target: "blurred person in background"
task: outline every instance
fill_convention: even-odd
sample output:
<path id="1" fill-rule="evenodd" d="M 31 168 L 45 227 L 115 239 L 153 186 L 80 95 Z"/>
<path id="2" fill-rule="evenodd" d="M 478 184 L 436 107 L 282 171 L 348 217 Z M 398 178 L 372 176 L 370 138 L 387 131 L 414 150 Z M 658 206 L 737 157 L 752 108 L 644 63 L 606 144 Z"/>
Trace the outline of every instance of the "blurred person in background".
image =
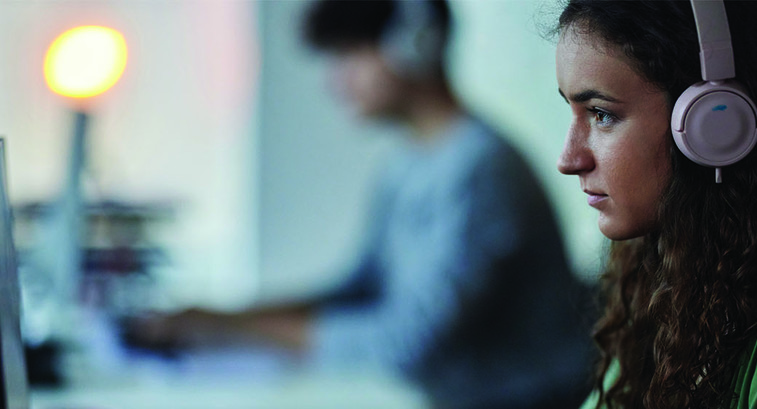
<path id="1" fill-rule="evenodd" d="M 388 120 L 405 126 L 408 132 L 404 147 L 386 162 L 382 178 L 377 181 L 364 252 L 346 283 L 330 292 L 301 302 L 252 307 L 232 314 L 195 309 L 145 320 L 131 330 L 142 343 L 175 343 L 187 346 L 219 340 L 268 341 L 291 349 L 316 366 L 339 367 L 372 366 L 399 374 L 425 390 L 436 408 L 561 408 L 577 406 L 588 391 L 588 338 L 576 304 L 584 288 L 569 271 L 560 233 L 544 190 L 524 159 L 499 133 L 461 106 L 451 89 L 442 63 L 451 28 L 451 13 L 445 1 L 352 1 L 318 0 L 311 5 L 303 29 L 309 45 L 333 58 L 333 86 L 359 116 L 373 120 Z"/>

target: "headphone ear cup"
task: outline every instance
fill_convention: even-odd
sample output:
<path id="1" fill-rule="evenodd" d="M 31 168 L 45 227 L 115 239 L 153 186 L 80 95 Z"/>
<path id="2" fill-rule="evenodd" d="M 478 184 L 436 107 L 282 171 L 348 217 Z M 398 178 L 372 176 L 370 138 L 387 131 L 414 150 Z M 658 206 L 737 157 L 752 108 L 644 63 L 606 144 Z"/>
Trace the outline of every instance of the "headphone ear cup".
<path id="1" fill-rule="evenodd" d="M 676 102 L 671 120 L 671 126 L 674 139 L 678 147 L 685 156 L 696 163 L 704 166 L 719 167 L 730 165 L 744 158 L 752 149 L 757 141 L 757 109 L 755 105 L 738 84 L 731 81 L 718 83 L 702 82 L 689 87 Z"/>
<path id="2" fill-rule="evenodd" d="M 395 0 L 394 4 L 396 8 L 381 38 L 381 50 L 390 68 L 400 75 L 421 77 L 427 74 L 442 61 L 445 46 L 443 33 L 431 4 L 430 0 Z"/>

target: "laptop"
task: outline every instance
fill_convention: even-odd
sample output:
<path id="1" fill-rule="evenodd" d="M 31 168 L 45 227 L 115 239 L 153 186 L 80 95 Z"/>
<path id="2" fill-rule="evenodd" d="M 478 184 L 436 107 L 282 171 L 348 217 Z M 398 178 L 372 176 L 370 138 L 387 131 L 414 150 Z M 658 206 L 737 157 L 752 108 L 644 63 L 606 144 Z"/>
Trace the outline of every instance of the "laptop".
<path id="1" fill-rule="evenodd" d="M 20 293 L 15 246 L 12 234 L 12 217 L 7 188 L 6 141 L 0 137 L 0 409 L 29 409 L 29 392 L 20 326 Z"/>

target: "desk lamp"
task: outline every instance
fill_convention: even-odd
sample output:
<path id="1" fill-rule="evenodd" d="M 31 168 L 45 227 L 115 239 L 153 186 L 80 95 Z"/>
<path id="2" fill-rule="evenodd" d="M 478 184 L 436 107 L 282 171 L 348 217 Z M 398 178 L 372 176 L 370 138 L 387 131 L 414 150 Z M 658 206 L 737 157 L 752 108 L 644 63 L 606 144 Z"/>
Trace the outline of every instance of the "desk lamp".
<path id="1" fill-rule="evenodd" d="M 81 185 L 81 174 L 84 168 L 87 125 L 89 121 L 89 110 L 96 102 L 96 98 L 116 84 L 125 69 L 127 57 L 127 47 L 123 36 L 116 30 L 100 26 L 80 26 L 64 32 L 51 43 L 44 60 L 44 74 L 48 87 L 55 93 L 66 98 L 67 104 L 73 108 L 74 124 L 65 178 L 60 195 L 53 203 L 51 209 L 43 215 L 41 237 L 30 255 L 29 264 L 39 273 L 47 275 L 50 280 L 52 294 L 63 317 L 50 318 L 55 322 L 49 330 L 54 334 L 65 334 L 69 331 L 66 312 L 77 307 L 77 293 L 82 263 L 81 238 L 84 208 Z"/>

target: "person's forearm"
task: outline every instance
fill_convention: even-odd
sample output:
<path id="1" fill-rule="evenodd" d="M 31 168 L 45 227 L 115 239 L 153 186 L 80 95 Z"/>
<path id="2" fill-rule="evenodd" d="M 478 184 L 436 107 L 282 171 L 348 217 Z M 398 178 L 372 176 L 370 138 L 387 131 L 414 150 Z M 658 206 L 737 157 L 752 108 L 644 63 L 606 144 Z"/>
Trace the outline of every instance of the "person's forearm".
<path id="1" fill-rule="evenodd" d="M 263 340 L 299 352 L 303 352 L 308 348 L 310 336 L 310 330 L 313 313 L 313 305 L 306 305 L 281 306 L 254 308 L 239 312 L 219 315 L 214 322 L 208 322 L 207 331 L 214 332 L 223 337 L 228 337 L 239 342 L 251 342 Z"/>

